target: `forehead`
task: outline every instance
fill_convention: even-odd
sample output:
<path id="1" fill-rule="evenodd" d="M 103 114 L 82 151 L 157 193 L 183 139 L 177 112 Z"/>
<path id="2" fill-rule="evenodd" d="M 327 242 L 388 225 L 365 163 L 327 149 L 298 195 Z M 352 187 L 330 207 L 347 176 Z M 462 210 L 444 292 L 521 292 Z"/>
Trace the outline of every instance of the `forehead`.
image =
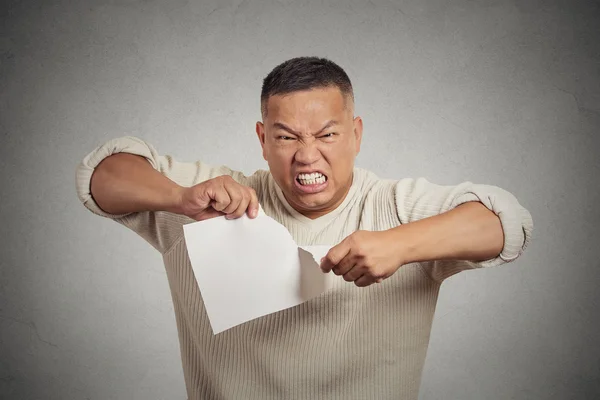
<path id="1" fill-rule="evenodd" d="M 294 92 L 282 95 L 275 95 L 270 97 L 267 102 L 267 115 L 266 119 L 273 123 L 277 121 L 285 121 L 290 123 L 302 121 L 313 120 L 318 123 L 323 119 L 342 119 L 344 114 L 350 110 L 351 106 L 350 101 L 345 97 L 337 87 L 328 87 Z"/>

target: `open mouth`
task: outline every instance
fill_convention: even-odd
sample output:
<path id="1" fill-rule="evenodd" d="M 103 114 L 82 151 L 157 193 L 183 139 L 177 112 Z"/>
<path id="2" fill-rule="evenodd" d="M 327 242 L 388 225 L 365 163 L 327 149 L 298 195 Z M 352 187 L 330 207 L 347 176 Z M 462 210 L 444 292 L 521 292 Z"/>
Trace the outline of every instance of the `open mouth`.
<path id="1" fill-rule="evenodd" d="M 297 175 L 296 180 L 300 185 L 304 186 L 319 185 L 323 184 L 327 181 L 327 177 L 323 174 L 318 172 L 312 173 L 302 173 Z"/>

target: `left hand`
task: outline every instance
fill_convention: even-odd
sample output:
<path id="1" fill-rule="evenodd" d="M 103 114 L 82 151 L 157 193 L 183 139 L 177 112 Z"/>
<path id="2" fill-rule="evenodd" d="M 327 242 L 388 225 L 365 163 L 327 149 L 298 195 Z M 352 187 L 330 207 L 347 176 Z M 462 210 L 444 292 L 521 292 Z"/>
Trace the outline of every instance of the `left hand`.
<path id="1" fill-rule="evenodd" d="M 403 252 L 401 243 L 395 238 L 391 231 L 356 231 L 347 237 L 340 243 L 329 250 L 327 254 L 321 261 L 321 269 L 325 272 L 333 271 L 337 275 L 342 275 L 344 280 L 355 283 L 357 287 L 363 287 L 378 283 L 394 274 L 404 262 L 402 256 Z"/>

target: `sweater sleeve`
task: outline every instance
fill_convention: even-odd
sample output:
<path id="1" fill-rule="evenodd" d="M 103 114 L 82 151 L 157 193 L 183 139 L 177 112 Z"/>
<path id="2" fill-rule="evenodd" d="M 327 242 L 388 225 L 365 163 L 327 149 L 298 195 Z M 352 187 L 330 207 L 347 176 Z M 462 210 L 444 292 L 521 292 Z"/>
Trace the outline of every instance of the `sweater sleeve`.
<path id="1" fill-rule="evenodd" d="M 183 235 L 183 224 L 192 220 L 187 217 L 164 211 L 146 211 L 123 214 L 110 214 L 101 209 L 92 197 L 90 186 L 91 178 L 94 170 L 102 160 L 111 155 L 118 153 L 127 153 L 145 157 L 152 167 L 181 186 L 189 187 L 209 179 L 222 175 L 229 175 L 238 181 L 244 178 L 243 174 L 223 166 L 213 167 L 200 161 L 185 163 L 176 161 L 170 155 L 160 155 L 152 145 L 136 137 L 125 136 L 118 138 L 114 138 L 99 146 L 85 156 L 76 169 L 76 189 L 78 197 L 85 207 L 96 215 L 112 219 L 132 230 L 140 236 L 161 253 L 166 252 L 177 239 Z"/>
<path id="2" fill-rule="evenodd" d="M 472 201 L 480 202 L 499 217 L 502 226 L 504 238 L 504 245 L 498 257 L 479 262 L 465 261 L 431 261 L 421 263 L 433 279 L 439 282 L 463 270 L 496 266 L 516 260 L 523 252 L 531 240 L 533 229 L 533 221 L 529 211 L 522 207 L 514 195 L 503 189 L 495 186 L 464 182 L 454 186 L 445 186 L 432 183 L 424 178 L 413 179 L 408 178 L 400 180 L 396 185 L 395 192 L 395 201 L 399 219 L 401 224 L 409 223 L 414 221 L 446 212 L 461 204 Z"/>

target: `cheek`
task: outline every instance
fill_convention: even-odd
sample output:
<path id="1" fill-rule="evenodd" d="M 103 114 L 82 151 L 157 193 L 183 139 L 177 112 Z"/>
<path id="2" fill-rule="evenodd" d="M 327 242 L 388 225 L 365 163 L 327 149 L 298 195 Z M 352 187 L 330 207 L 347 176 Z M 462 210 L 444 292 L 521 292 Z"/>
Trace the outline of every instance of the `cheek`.
<path id="1" fill-rule="evenodd" d="M 335 180 L 344 179 L 351 169 L 352 169 L 355 156 L 351 147 L 345 145 L 340 147 L 324 149 L 322 152 L 323 157 L 333 173 Z"/>
<path id="2" fill-rule="evenodd" d="M 348 159 L 348 156 L 350 153 L 348 146 L 344 143 L 340 143 L 327 146 L 321 146 L 320 151 L 322 156 L 329 165 L 336 168 L 343 164 L 344 160 Z"/>
<path id="3" fill-rule="evenodd" d="M 292 149 L 280 147 L 275 147 L 277 148 L 273 148 L 269 155 L 269 163 L 277 167 L 278 170 L 288 170 L 292 161 L 294 153 Z"/>

